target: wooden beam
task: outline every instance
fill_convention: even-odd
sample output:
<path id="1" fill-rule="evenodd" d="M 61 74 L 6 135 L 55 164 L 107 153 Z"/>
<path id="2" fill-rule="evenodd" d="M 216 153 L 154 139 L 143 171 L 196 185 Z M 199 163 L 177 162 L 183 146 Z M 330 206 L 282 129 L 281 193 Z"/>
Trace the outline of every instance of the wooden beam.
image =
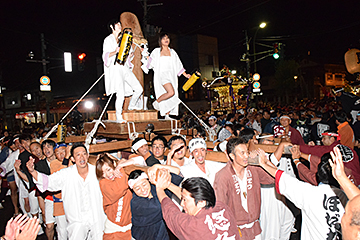
<path id="1" fill-rule="evenodd" d="M 89 146 L 89 152 L 92 153 L 96 153 L 113 151 L 122 150 L 128 148 L 130 148 L 132 143 L 132 140 L 125 140 L 121 141 L 116 141 L 104 143 L 93 144 Z"/>
<path id="2" fill-rule="evenodd" d="M 71 143 L 80 142 L 84 142 L 86 138 L 86 136 L 69 136 L 65 138 L 65 143 Z M 49 140 L 53 140 L 53 141 L 57 142 L 57 138 L 48 138 Z"/>
<path id="3" fill-rule="evenodd" d="M 106 134 L 117 135 L 125 135 L 129 134 L 128 128 L 128 124 L 126 123 L 119 123 L 107 121 L 103 121 L 106 127 L 106 129 L 102 128 L 104 127 L 100 125 L 97 131 L 97 135 L 101 135 L 105 136 Z M 159 120 L 157 121 L 137 122 L 133 123 L 135 124 L 135 131 L 138 132 L 145 132 L 145 130 L 148 124 L 153 124 L 154 126 L 154 132 L 164 131 L 169 130 L 171 131 L 171 121 L 167 120 Z M 92 129 L 95 123 L 89 122 L 85 123 L 84 124 L 84 128 L 85 132 L 90 132 Z M 130 131 L 134 131 L 131 123 L 130 126 Z M 180 123 L 181 122 L 177 121 L 178 128 L 180 127 Z"/>

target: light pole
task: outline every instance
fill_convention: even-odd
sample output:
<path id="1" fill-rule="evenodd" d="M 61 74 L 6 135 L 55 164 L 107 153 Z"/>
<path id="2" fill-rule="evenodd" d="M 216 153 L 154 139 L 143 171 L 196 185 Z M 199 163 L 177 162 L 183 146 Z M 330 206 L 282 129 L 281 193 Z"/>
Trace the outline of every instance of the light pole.
<path id="1" fill-rule="evenodd" d="M 258 72 L 257 71 L 256 62 L 256 53 L 255 49 L 256 39 L 257 33 L 260 28 L 264 28 L 266 27 L 266 23 L 264 22 L 262 22 L 258 27 L 254 35 L 253 44 L 253 48 L 254 64 L 254 73 Z"/>

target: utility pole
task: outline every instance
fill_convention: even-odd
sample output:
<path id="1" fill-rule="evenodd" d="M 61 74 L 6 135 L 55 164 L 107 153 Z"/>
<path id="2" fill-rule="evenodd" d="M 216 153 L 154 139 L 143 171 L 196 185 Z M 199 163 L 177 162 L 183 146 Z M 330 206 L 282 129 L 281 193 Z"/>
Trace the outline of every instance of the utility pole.
<path id="1" fill-rule="evenodd" d="M 46 47 L 44 35 L 45 34 L 41 33 L 41 51 L 42 57 L 41 55 L 41 60 L 43 67 L 43 75 L 46 76 L 47 74 L 47 65 L 48 61 L 46 59 Z M 47 121 L 49 124 L 51 120 L 50 117 L 50 106 L 51 96 L 51 92 L 45 92 L 44 95 L 45 95 L 46 103 L 46 115 Z"/>
<path id="2" fill-rule="evenodd" d="M 142 6 L 143 6 L 144 13 L 143 18 L 143 33 L 145 38 L 146 38 L 148 34 L 146 30 L 148 22 L 147 24 L 147 17 L 148 11 L 151 7 L 156 6 L 160 6 L 164 4 L 162 3 L 152 4 L 148 4 L 147 1 L 149 0 L 138 0 L 138 2 L 143 2 Z"/>
<path id="3" fill-rule="evenodd" d="M 247 30 L 245 30 L 245 34 L 246 48 L 246 60 L 245 58 L 246 64 L 246 78 L 248 85 L 247 97 L 246 106 L 246 111 L 249 108 L 250 98 L 251 93 L 252 95 L 251 88 L 252 88 L 250 78 L 250 62 L 249 45 L 249 41 L 248 37 Z"/>

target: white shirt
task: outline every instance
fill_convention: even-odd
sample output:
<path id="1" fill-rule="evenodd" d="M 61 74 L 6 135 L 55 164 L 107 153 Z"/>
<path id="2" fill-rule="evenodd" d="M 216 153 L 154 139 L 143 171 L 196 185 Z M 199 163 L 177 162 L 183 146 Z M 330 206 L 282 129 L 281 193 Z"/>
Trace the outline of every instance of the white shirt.
<path id="1" fill-rule="evenodd" d="M 222 163 L 218 162 L 205 160 L 205 169 L 206 173 L 203 172 L 196 164 L 195 160 L 188 164 L 181 167 L 180 166 L 180 170 L 184 177 L 184 180 L 188 178 L 195 177 L 202 177 L 208 180 L 212 186 L 214 182 L 216 173 L 223 168 L 226 164 L 227 163 Z"/>
<path id="2" fill-rule="evenodd" d="M 314 186 L 308 183 L 302 182 L 293 177 L 292 177 L 285 173 L 284 172 L 281 176 L 278 184 L 280 193 L 287 197 L 291 201 L 299 208 L 302 210 L 302 218 L 301 239 L 312 240 L 327 239 L 328 235 L 335 231 L 334 225 L 336 224 L 340 225 L 341 219 L 345 210 L 339 198 L 328 184 L 322 184 L 318 186 Z"/>
<path id="3" fill-rule="evenodd" d="M 184 162 L 183 166 L 181 166 L 176 162 L 172 159 L 171 162 L 171 166 L 174 166 L 180 168 L 189 164 L 193 161 L 193 159 L 185 157 L 184 158 Z"/>
<path id="4" fill-rule="evenodd" d="M 1 167 L 5 168 L 6 172 L 7 173 L 8 173 L 13 170 L 14 170 L 14 165 L 16 158 L 17 160 L 20 153 L 19 149 L 18 149 L 15 151 L 10 153 L 6 160 L 1 164 Z"/>
<path id="5" fill-rule="evenodd" d="M 102 236 L 102 234 L 106 217 L 103 208 L 102 195 L 96 175 L 95 166 L 88 164 L 88 174 L 85 180 L 79 175 L 76 165 L 71 166 L 63 169 L 48 176 L 44 174 L 38 173 L 38 181 L 34 180 L 35 183 L 40 191 L 50 190 L 51 191 L 62 191 L 62 196 L 65 214 L 67 220 L 69 224 L 69 228 L 72 223 L 86 223 L 91 225 L 91 230 L 94 231 L 95 235 Z"/>
<path id="6" fill-rule="evenodd" d="M 293 169 L 291 161 L 293 161 L 289 158 L 281 157 L 280 160 L 277 159 L 274 154 L 271 154 L 269 158 L 272 163 L 279 169 L 283 171 L 293 177 L 296 177 Z"/>

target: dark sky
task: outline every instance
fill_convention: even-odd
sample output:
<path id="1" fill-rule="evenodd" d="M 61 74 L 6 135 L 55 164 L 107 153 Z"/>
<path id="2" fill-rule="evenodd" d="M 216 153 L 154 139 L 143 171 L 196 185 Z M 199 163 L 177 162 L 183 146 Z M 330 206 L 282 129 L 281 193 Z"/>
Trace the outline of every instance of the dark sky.
<path id="1" fill-rule="evenodd" d="M 218 37 L 220 64 L 226 64 L 232 67 L 242 68 L 245 64 L 237 59 L 245 52 L 243 29 L 248 31 L 249 37 L 253 36 L 259 23 L 263 21 L 268 23 L 267 28 L 258 30 L 257 41 L 262 43 L 271 45 L 276 41 L 286 44 L 285 54 L 287 59 L 293 58 L 298 59 L 307 55 L 309 50 L 312 58 L 322 62 L 335 63 L 343 63 L 343 56 L 349 47 L 359 47 L 360 31 L 360 20 L 358 12 L 360 8 L 360 1 L 354 0 L 345 1 L 323 0 L 246 0 L 184 0 L 180 1 L 166 0 L 149 0 L 148 5 L 163 2 L 163 6 L 153 7 L 148 12 L 148 23 L 160 27 L 165 31 L 182 35 L 203 34 Z M 49 74 L 54 92 L 59 94 L 66 95 L 72 93 L 81 94 L 97 79 L 96 58 L 101 56 L 103 39 L 107 36 L 106 23 L 113 18 L 118 18 L 123 11 L 135 12 L 141 24 L 143 19 L 143 9 L 141 3 L 137 0 L 99 1 L 66 0 L 60 1 L 0 1 L 0 30 L 1 34 L 0 51 L 0 60 L 1 82 L 10 90 L 30 89 L 39 87 L 39 78 L 42 74 L 42 66 L 38 63 L 26 63 L 26 56 L 30 51 L 34 52 L 37 59 L 41 57 L 40 42 L 40 33 L 44 33 L 48 47 L 46 54 L 52 58 L 62 58 L 63 51 L 71 51 L 74 57 L 77 53 L 83 52 L 87 54 L 85 71 L 79 73 L 74 65 L 74 73 L 65 73 L 61 66 L 64 62 L 57 60 L 51 60 Z M 258 63 L 258 72 L 273 68 L 274 60 L 270 57 Z M 256 50 L 261 51 L 266 50 L 257 45 Z"/>

